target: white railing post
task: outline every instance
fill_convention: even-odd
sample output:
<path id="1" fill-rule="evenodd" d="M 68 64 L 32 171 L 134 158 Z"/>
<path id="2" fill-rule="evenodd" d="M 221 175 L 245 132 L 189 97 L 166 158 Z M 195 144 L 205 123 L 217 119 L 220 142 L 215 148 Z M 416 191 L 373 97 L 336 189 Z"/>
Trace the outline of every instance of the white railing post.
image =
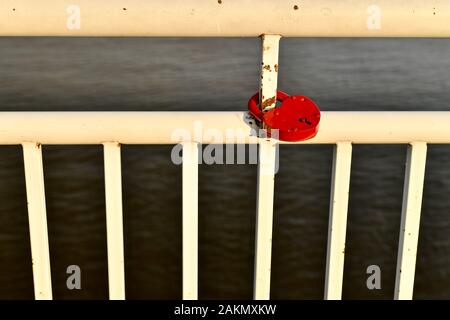
<path id="1" fill-rule="evenodd" d="M 328 243 L 326 269 L 325 290 L 324 298 L 328 300 L 340 300 L 342 296 L 342 289 L 344 265 L 346 232 L 348 204 L 352 153 L 352 146 L 351 142 L 338 142 L 334 148 L 331 189 L 328 235 Z"/>
<path id="2" fill-rule="evenodd" d="M 198 297 L 198 168 L 199 144 L 194 142 L 183 143 L 182 156 L 182 246 L 182 250 L 183 272 L 182 270 L 183 291 L 182 295 L 184 300 L 196 300 Z"/>
<path id="3" fill-rule="evenodd" d="M 41 144 L 33 142 L 22 142 L 23 151 L 28 209 L 29 229 L 30 237 L 35 300 L 52 300 L 52 290 L 49 249 L 47 223 L 43 168 Z"/>
<path id="4" fill-rule="evenodd" d="M 124 259 L 123 224 L 122 201 L 121 151 L 120 143 L 115 142 L 103 143 L 104 151 L 105 196 L 106 206 L 107 241 L 108 261 L 109 298 L 112 300 L 121 300 L 125 299 L 125 282 Z"/>
<path id="5" fill-rule="evenodd" d="M 396 276 L 395 291 L 394 299 L 399 300 L 411 300 L 413 296 L 413 292 L 416 260 L 420 221 L 423 188 L 425 172 L 427 145 L 425 142 L 413 142 L 408 146 L 404 186 L 402 212 L 399 241 Z"/>
<path id="6" fill-rule="evenodd" d="M 259 300 L 270 300 L 271 257 L 272 243 L 273 210 L 274 190 L 274 179 L 277 153 L 277 146 L 275 142 L 270 139 L 259 138 L 259 156 L 258 171 L 257 194 L 257 211 L 256 224 L 255 247 L 254 286 L 254 299 Z M 262 35 L 262 42 L 261 86 L 260 93 L 260 99 L 261 107 L 265 109 L 270 109 L 275 107 L 276 103 L 277 89 L 278 59 L 280 35 Z"/>
<path id="7" fill-rule="evenodd" d="M 254 281 L 254 300 L 270 300 L 271 263 L 272 237 L 273 219 L 274 183 L 275 166 L 276 162 L 276 144 L 269 141 L 262 141 L 259 145 L 258 182 L 257 183 L 257 206 L 255 252 Z"/>

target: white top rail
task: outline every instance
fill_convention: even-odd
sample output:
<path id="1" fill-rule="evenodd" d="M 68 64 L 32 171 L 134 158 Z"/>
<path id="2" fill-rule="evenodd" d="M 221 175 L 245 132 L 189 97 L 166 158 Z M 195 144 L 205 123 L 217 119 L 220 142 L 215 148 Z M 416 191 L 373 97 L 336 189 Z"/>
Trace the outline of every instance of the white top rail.
<path id="1" fill-rule="evenodd" d="M 240 112 L 0 112 L 0 145 L 22 144 L 24 142 L 37 142 L 43 144 L 100 144 L 113 141 L 125 144 L 175 144 L 183 142 L 196 142 L 205 144 L 216 143 L 257 143 L 258 141 L 247 121 L 247 112 Z M 332 144 L 342 141 L 349 141 L 356 144 L 402 144 L 418 141 L 433 143 L 450 143 L 450 112 L 330 112 L 326 111 L 322 113 L 319 131 L 315 138 L 299 143 L 312 144 Z"/>
<path id="2" fill-rule="evenodd" d="M 153 1 L 131 0 L 124 1 L 120 0 L 97 1 L 89 0 L 20 0 L 1 0 L 0 5 L 0 36 L 146 36 L 217 37 L 254 37 L 264 34 L 278 34 L 284 37 L 450 37 L 450 1 L 410 0 L 406 1 L 394 0 L 338 0 L 311 0 L 285 1 L 263 0 L 211 0 L 207 1 L 189 0 Z"/>

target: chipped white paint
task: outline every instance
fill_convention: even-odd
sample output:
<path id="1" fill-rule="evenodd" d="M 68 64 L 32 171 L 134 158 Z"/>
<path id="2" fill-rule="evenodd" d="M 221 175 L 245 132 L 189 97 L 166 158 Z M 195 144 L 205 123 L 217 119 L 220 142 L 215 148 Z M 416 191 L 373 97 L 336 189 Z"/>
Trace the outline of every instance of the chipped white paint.
<path id="1" fill-rule="evenodd" d="M 182 251 L 183 269 L 182 273 L 183 279 L 183 300 L 196 300 L 198 296 L 198 169 L 199 143 L 183 143 L 182 183 Z"/>
<path id="2" fill-rule="evenodd" d="M 259 138 L 259 145 L 258 179 L 257 184 L 257 203 L 255 245 L 254 286 L 254 299 L 259 300 L 270 300 L 271 259 L 272 241 L 273 213 L 274 189 L 274 179 L 276 163 L 277 150 L 276 141 L 264 138 Z M 277 72 L 274 68 L 278 68 L 278 52 L 280 36 L 276 35 L 264 35 L 262 38 L 262 61 L 260 91 L 260 95 L 261 107 L 272 97 L 276 97 L 277 87 Z M 266 104 L 266 110 L 275 107 L 275 100 L 273 103 Z"/>

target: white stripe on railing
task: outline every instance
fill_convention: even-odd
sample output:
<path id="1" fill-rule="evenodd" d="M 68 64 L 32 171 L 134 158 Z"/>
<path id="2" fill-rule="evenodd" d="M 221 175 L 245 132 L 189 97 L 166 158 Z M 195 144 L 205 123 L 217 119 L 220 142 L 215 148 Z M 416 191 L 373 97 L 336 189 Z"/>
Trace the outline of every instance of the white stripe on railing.
<path id="1" fill-rule="evenodd" d="M 426 163 L 427 145 L 425 142 L 413 142 L 408 146 L 404 185 L 401 223 L 400 230 L 396 277 L 395 292 L 394 299 L 408 300 L 413 298 L 413 292 L 416 260 L 420 221 L 422 197 Z"/>
<path id="2" fill-rule="evenodd" d="M 270 300 L 271 257 L 272 243 L 273 208 L 274 190 L 274 179 L 277 153 L 276 143 L 270 139 L 260 138 L 259 144 L 258 180 L 257 185 L 257 208 L 255 238 L 254 292 L 254 299 L 259 300 Z M 281 37 L 278 35 L 263 35 L 261 45 L 262 56 L 261 71 L 260 96 L 260 106 L 265 109 L 270 109 L 276 107 L 277 85 L 279 41 Z"/>
<path id="3" fill-rule="evenodd" d="M 108 265 L 109 297 L 112 300 L 121 300 L 125 299 L 124 255 L 123 230 L 122 197 L 121 166 L 121 148 L 119 143 L 115 142 L 103 143 L 104 151 L 105 196 L 106 202 L 106 215 L 107 237 Z"/>
<path id="4" fill-rule="evenodd" d="M 23 150 L 24 162 L 28 208 L 29 228 L 31 248 L 35 300 L 48 300 L 52 299 L 52 290 L 49 249 L 46 210 L 42 155 L 41 144 L 33 142 L 22 142 Z"/>
<path id="5" fill-rule="evenodd" d="M 182 243 L 182 248 L 183 271 L 182 270 L 183 291 L 182 295 L 184 300 L 196 300 L 198 296 L 198 168 L 199 144 L 194 142 L 183 143 L 182 154 Z"/>
<path id="6" fill-rule="evenodd" d="M 341 299 L 343 278 L 345 251 L 346 230 L 348 205 L 348 197 L 350 181 L 352 150 L 351 142 L 338 142 L 334 148 L 332 176 L 330 203 L 329 225 L 328 232 L 328 242 L 325 287 L 325 299 L 330 300 L 336 300 Z"/>

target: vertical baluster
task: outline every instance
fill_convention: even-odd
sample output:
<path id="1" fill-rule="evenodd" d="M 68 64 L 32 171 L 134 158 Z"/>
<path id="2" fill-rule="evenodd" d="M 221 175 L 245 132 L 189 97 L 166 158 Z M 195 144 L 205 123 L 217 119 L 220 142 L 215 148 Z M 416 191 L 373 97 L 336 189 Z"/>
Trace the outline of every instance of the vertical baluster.
<path id="1" fill-rule="evenodd" d="M 34 290 L 36 300 L 52 300 L 52 290 L 49 249 L 46 210 L 44 180 L 41 144 L 33 142 L 26 142 L 22 144 L 23 150 L 25 173 L 28 208 L 28 213 L 33 272 Z"/>
<path id="2" fill-rule="evenodd" d="M 106 204 L 107 247 L 108 253 L 108 266 L 109 298 L 112 300 L 121 300 L 125 299 L 125 283 L 124 260 L 123 225 L 122 200 L 121 153 L 120 144 L 115 142 L 103 143 L 104 151 L 105 196 Z"/>
<path id="3" fill-rule="evenodd" d="M 395 290 L 394 298 L 400 300 L 410 300 L 413 296 L 413 291 L 417 250 L 420 222 L 421 209 L 427 150 L 427 144 L 424 142 L 413 142 L 408 146 L 403 196 L 402 214 L 399 241 Z"/>
<path id="4" fill-rule="evenodd" d="M 182 254 L 183 264 L 183 299 L 188 300 L 196 300 L 198 295 L 198 165 L 199 147 L 198 143 L 191 142 L 183 143 L 182 158 L 183 162 L 182 167 L 182 227 L 182 242 L 183 250 Z"/>
<path id="5" fill-rule="evenodd" d="M 351 168 L 352 150 L 352 146 L 350 142 L 338 142 L 334 148 L 332 176 L 330 203 L 327 258 L 325 288 L 325 299 L 330 300 L 337 300 L 341 299 L 343 278 L 345 250 L 346 230 L 347 221 L 348 201 Z"/>

